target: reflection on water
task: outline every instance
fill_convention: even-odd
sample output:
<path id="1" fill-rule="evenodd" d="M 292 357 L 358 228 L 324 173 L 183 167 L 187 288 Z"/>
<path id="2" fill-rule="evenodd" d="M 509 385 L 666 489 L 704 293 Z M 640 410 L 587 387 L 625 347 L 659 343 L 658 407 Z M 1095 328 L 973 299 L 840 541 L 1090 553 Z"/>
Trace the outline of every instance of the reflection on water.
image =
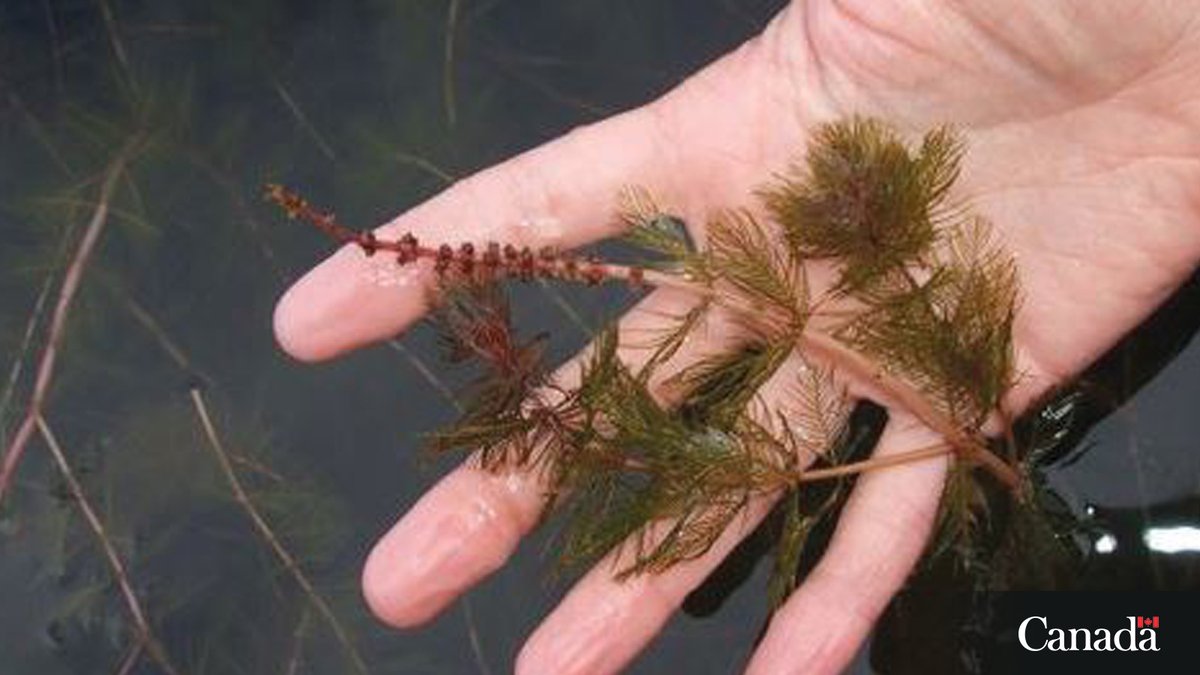
<path id="1" fill-rule="evenodd" d="M 1157 590 L 1196 590 L 1196 584 L 1200 582 L 1200 498 L 1194 497 L 1151 503 L 1127 508 L 1089 507 L 1085 519 L 1093 533 L 1092 549 L 1095 553 L 1085 571 L 1084 585 L 1095 588 L 1122 588 L 1130 590 L 1145 587 L 1149 581 Z"/>
<path id="2" fill-rule="evenodd" d="M 1194 526 L 1172 526 L 1170 527 L 1149 527 L 1143 533 L 1142 540 L 1148 550 L 1158 553 L 1174 554 L 1187 553 L 1200 553 L 1200 527 Z"/>
<path id="3" fill-rule="evenodd" d="M 268 179 L 296 184 L 352 224 L 375 224 L 429 196 L 454 179 L 577 125 L 648 99 L 758 30 L 780 2 L 764 0 L 287 3 L 262 0 L 142 3 L 122 0 L 14 0 L 0 5 L 0 143 L 0 381 L 4 442 L 24 410 L 43 329 L 77 240 L 96 208 L 98 184 L 118 147 L 137 134 L 148 144 L 115 188 L 106 228 L 74 306 L 45 414 L 107 531 L 159 641 L 179 671 L 190 673 L 342 673 L 360 659 L 377 673 L 506 673 L 522 641 L 564 589 L 545 583 L 542 535 L 521 549 L 513 563 L 428 627 L 398 634 L 369 618 L 357 590 L 360 566 L 372 541 L 449 465 L 416 461 L 421 435 L 455 415 L 449 393 L 466 375 L 437 368 L 433 336 L 419 328 L 402 341 L 319 366 L 298 365 L 279 354 L 270 334 L 271 311 L 281 289 L 324 254 L 324 242 L 290 225 L 258 201 L 258 186 Z M 1200 375 L 1200 352 L 1193 344 L 1156 377 L 1135 372 L 1190 340 L 1196 314 L 1194 282 L 1183 310 L 1145 346 L 1132 345 L 1099 370 L 1104 393 L 1084 405 L 1061 462 L 1048 468 L 1049 479 L 1075 515 L 1096 504 L 1083 529 L 1111 552 L 1088 559 L 1088 586 L 1196 588 L 1192 554 L 1164 552 L 1199 527 L 1195 415 L 1188 413 Z M 130 628 L 124 600 L 45 448 L 36 439 L 0 519 L 0 672 L 11 673 L 159 672 Z M 710 619 L 677 619 L 631 670 L 638 672 L 735 672 L 751 647 L 765 614 L 761 565 Z M 518 322 L 560 336 L 554 347 L 563 358 L 630 299 L 624 291 L 518 289 Z M 323 613 L 235 501 L 188 391 L 199 384 L 224 450 L 254 504 L 330 609 Z M 375 283 L 403 286 L 395 271 L 381 271 Z"/>

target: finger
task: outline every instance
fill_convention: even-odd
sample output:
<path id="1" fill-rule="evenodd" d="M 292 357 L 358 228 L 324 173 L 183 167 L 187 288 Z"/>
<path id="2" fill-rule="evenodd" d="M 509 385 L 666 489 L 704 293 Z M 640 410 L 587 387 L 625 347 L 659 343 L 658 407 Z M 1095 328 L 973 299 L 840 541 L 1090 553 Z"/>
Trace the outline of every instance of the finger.
<path id="1" fill-rule="evenodd" d="M 753 499 L 703 556 L 677 564 L 664 572 L 641 574 L 619 581 L 613 574 L 629 564 L 621 557 L 623 551 L 635 548 L 632 544 L 610 555 L 585 575 L 527 641 L 518 658 L 516 673 L 555 673 L 559 675 L 594 675 L 617 672 L 632 660 L 659 631 L 691 591 L 703 582 L 739 541 L 752 531 L 770 509 L 777 496 L 760 496 Z M 798 357 L 793 357 L 760 391 L 763 411 L 777 411 L 790 418 L 789 393 L 793 391 L 796 368 L 806 368 Z M 652 529 L 651 540 L 655 529 L 664 532 L 666 525 Z M 800 463 L 807 464 L 812 458 L 803 458 Z"/>
<path id="2" fill-rule="evenodd" d="M 467 178 L 377 230 L 380 237 L 396 238 L 410 232 L 425 244 L 498 241 L 515 245 L 573 247 L 613 234 L 617 225 L 612 215 L 614 201 L 621 187 L 632 183 L 662 189 L 661 176 L 673 170 L 660 144 L 665 134 L 658 120 L 656 103 L 569 133 L 559 139 Z M 425 312 L 426 295 L 422 290 L 433 274 L 426 263 L 400 268 L 386 255 L 366 256 L 354 245 L 346 246 L 304 276 L 286 292 L 277 306 L 274 321 L 278 341 L 289 354 L 306 361 L 321 360 L 398 333 Z"/>
<path id="3" fill-rule="evenodd" d="M 780 675 L 794 673 L 838 673 L 846 666 L 923 551 L 937 512 L 948 461 L 947 457 L 938 457 L 862 474 L 840 518 L 835 534 L 821 562 L 773 617 L 765 637 L 750 661 L 748 675 Z M 895 454 L 936 442 L 942 439 L 908 417 L 894 413 L 880 441 L 876 456 Z"/>
<path id="4" fill-rule="evenodd" d="M 644 648 L 680 606 L 689 592 L 703 582 L 739 541 L 749 534 L 769 511 L 774 498 L 757 497 L 753 499 L 706 553 L 698 558 L 682 562 L 661 573 L 642 573 L 618 581 L 613 575 L 624 567 L 611 556 L 600 562 L 583 577 L 529 638 L 519 654 L 515 671 L 519 675 L 549 673 L 560 675 L 599 675 L 618 672 Z"/>
<path id="5" fill-rule="evenodd" d="M 519 470 L 489 473 L 470 459 L 436 484 L 376 545 L 365 564 L 362 584 L 368 604 L 377 616 L 394 626 L 411 626 L 428 620 L 472 585 L 505 563 L 523 537 L 534 525 L 543 511 L 546 487 L 537 474 Z M 663 325 L 666 316 L 686 312 L 696 300 L 677 291 L 656 290 L 620 320 L 620 358 L 632 368 L 638 368 L 651 353 L 644 346 Z M 658 398 L 666 395 L 661 381 L 677 370 L 735 338 L 736 332 L 714 311 L 668 363 L 659 367 L 651 388 Z M 557 378 L 565 387 L 577 378 L 587 351 L 559 369 Z"/>
<path id="6" fill-rule="evenodd" d="M 646 186 L 691 222 L 716 207 L 736 204 L 773 169 L 783 167 L 803 133 L 797 120 L 776 118 L 779 102 L 769 60 L 754 56 L 761 45 L 752 40 L 651 104 L 583 128 L 466 179 L 377 230 L 381 236 L 392 237 L 408 232 L 429 243 L 485 242 L 492 240 L 516 245 L 574 247 L 614 234 L 619 226 L 612 215 L 615 198 L 624 185 Z M 281 298 L 275 313 L 275 331 L 282 348 L 301 360 L 321 360 L 395 334 L 417 319 L 426 308 L 424 288 L 432 275 L 427 264 L 411 265 L 400 271 L 381 254 L 368 258 L 354 246 L 347 246 L 305 275 Z"/>

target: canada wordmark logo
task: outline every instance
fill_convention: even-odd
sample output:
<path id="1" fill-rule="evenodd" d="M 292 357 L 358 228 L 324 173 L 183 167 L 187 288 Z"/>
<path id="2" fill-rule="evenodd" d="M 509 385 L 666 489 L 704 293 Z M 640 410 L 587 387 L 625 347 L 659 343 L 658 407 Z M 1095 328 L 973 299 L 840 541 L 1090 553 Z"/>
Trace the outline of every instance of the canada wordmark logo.
<path id="1" fill-rule="evenodd" d="M 1030 616 L 1019 625 L 1018 636 L 1021 645 L 1028 651 L 1160 651 L 1157 642 L 1157 630 L 1160 626 L 1160 617 L 1127 616 L 1127 626 L 1111 631 L 1107 628 L 1063 628 L 1051 626 L 1046 616 Z"/>

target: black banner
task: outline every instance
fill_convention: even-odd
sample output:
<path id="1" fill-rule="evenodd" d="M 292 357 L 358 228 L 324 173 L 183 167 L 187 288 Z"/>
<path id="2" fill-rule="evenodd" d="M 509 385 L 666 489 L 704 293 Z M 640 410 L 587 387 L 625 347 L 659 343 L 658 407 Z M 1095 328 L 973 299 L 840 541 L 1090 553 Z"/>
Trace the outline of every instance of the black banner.
<path id="1" fill-rule="evenodd" d="M 901 606 L 892 608 L 877 632 L 871 655 L 873 670 L 880 674 L 917 673 L 977 673 L 983 675 L 1018 673 L 1113 672 L 1106 668 L 1152 668 L 1155 674 L 1200 672 L 1193 656 L 1200 647 L 1200 593 L 1188 592 L 1012 592 L 985 594 L 949 593 L 910 593 L 904 598 Z"/>

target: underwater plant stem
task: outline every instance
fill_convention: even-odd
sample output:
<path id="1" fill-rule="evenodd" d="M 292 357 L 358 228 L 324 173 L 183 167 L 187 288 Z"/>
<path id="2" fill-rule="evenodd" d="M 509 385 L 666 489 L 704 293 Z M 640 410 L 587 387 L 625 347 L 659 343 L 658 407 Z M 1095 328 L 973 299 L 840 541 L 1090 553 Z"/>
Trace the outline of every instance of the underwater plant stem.
<path id="1" fill-rule="evenodd" d="M 220 439 L 200 389 L 193 387 L 190 391 L 190 396 L 213 453 L 228 483 L 235 499 L 245 512 L 260 535 L 266 542 L 332 629 L 337 639 L 341 643 L 357 672 L 364 674 L 368 672 L 365 663 L 355 647 L 348 633 L 323 597 L 319 595 L 313 585 L 292 555 L 280 541 L 252 501 L 237 475 L 229 455 Z"/>
<path id="2" fill-rule="evenodd" d="M 461 0 L 450 0 L 447 11 L 443 57 L 442 88 L 444 113 L 447 127 L 452 130 L 456 127 L 457 120 L 457 109 L 455 85 L 455 61 L 456 51 L 455 46 Z"/>
<path id="3" fill-rule="evenodd" d="M 274 275 L 281 281 L 286 281 L 285 268 L 265 234 L 264 230 L 243 195 L 241 189 L 229 175 L 229 170 L 221 168 L 208 159 L 203 150 L 188 146 L 184 148 L 184 153 L 194 165 L 207 175 L 219 188 L 227 194 L 229 202 L 237 213 L 249 232 Z"/>
<path id="4" fill-rule="evenodd" d="M 138 639 L 130 647 L 115 672 L 116 675 L 129 675 L 140 660 L 141 655 L 144 648 L 142 639 Z"/>
<path id="5" fill-rule="evenodd" d="M 148 651 L 151 657 L 162 670 L 170 675 L 178 675 L 178 671 L 170 661 L 161 645 L 154 636 L 144 611 L 130 581 L 128 573 L 104 525 L 93 508 L 58 441 L 44 418 L 39 414 L 35 419 L 35 423 L 67 485 L 69 491 L 98 541 L 131 616 L 140 642 Z"/>
<path id="6" fill-rule="evenodd" d="M 908 463 L 945 455 L 955 452 L 955 447 L 947 442 L 942 442 L 894 455 L 884 456 L 828 468 L 802 471 L 796 479 L 797 483 L 811 482 L 864 472 Z"/>
<path id="7" fill-rule="evenodd" d="M 433 371 L 419 356 L 397 339 L 390 339 L 386 344 L 400 355 L 410 367 L 414 369 L 447 403 L 457 414 L 463 414 L 466 410 L 452 389 L 443 379 L 436 375 Z"/>
<path id="8" fill-rule="evenodd" d="M 285 671 L 285 675 L 295 675 L 299 672 L 303 662 L 304 648 L 305 638 L 307 633 L 311 615 L 310 609 L 306 607 L 302 609 L 301 614 L 293 633 L 293 644 L 287 667 Z"/>
<path id="9" fill-rule="evenodd" d="M 292 113 L 301 129 L 306 132 L 321 152 L 332 162 L 337 162 L 337 156 L 332 148 L 309 119 L 299 104 L 279 80 L 274 79 L 273 83 L 276 91 L 280 98 Z"/>
<path id="10" fill-rule="evenodd" d="M 480 675 L 492 675 L 492 671 L 487 662 L 483 649 L 474 613 L 473 606 L 469 592 L 463 595 L 460 603 L 473 656 Z"/>
<path id="11" fill-rule="evenodd" d="M 126 48 L 122 39 L 116 18 L 107 0 L 99 0 L 98 4 L 111 48 L 128 87 L 136 95 L 138 91 L 138 83 L 134 76 Z"/>
<path id="12" fill-rule="evenodd" d="M 95 208 L 80 242 L 64 276 L 52 317 L 47 338 L 37 372 L 26 415 L 6 451 L 0 471 L 0 503 L 6 495 L 18 465 L 33 434 L 52 381 L 59 351 L 64 338 L 67 321 L 73 302 L 92 255 L 109 219 L 111 201 L 119 179 L 143 139 L 139 133 L 127 142 L 106 168 Z"/>
<path id="13" fill-rule="evenodd" d="M 940 434 L 966 458 L 981 465 L 1007 487 L 1015 491 L 1020 485 L 1019 477 L 1014 469 L 986 448 L 979 439 L 959 427 L 950 419 L 934 407 L 921 392 L 904 380 L 893 375 L 864 355 L 847 347 L 828 334 L 818 331 L 806 329 L 800 336 L 800 344 L 831 362 L 840 365 L 894 398 L 921 421 Z"/>
<path id="14" fill-rule="evenodd" d="M 192 363 L 184 351 L 175 343 L 149 311 L 131 296 L 122 292 L 121 298 L 126 308 L 133 316 L 159 344 L 163 350 L 179 368 L 186 372 L 195 372 Z"/>
<path id="15" fill-rule="evenodd" d="M 35 336 L 45 314 L 57 274 L 58 263 L 69 251 L 70 245 L 73 240 L 77 225 L 73 223 L 66 227 L 56 250 L 54 269 L 47 274 L 40 289 L 24 331 L 21 342 L 10 370 L 3 394 L 0 398 L 0 420 L 6 419 L 9 407 L 26 365 L 26 357 L 33 348 Z"/>
<path id="16" fill-rule="evenodd" d="M 51 272 L 44 281 L 29 318 L 19 347 L 8 376 L 4 392 L 0 399 L 0 420 L 5 419 L 9 404 L 15 391 L 23 369 L 26 356 L 31 346 L 52 288 L 55 275 Z"/>

